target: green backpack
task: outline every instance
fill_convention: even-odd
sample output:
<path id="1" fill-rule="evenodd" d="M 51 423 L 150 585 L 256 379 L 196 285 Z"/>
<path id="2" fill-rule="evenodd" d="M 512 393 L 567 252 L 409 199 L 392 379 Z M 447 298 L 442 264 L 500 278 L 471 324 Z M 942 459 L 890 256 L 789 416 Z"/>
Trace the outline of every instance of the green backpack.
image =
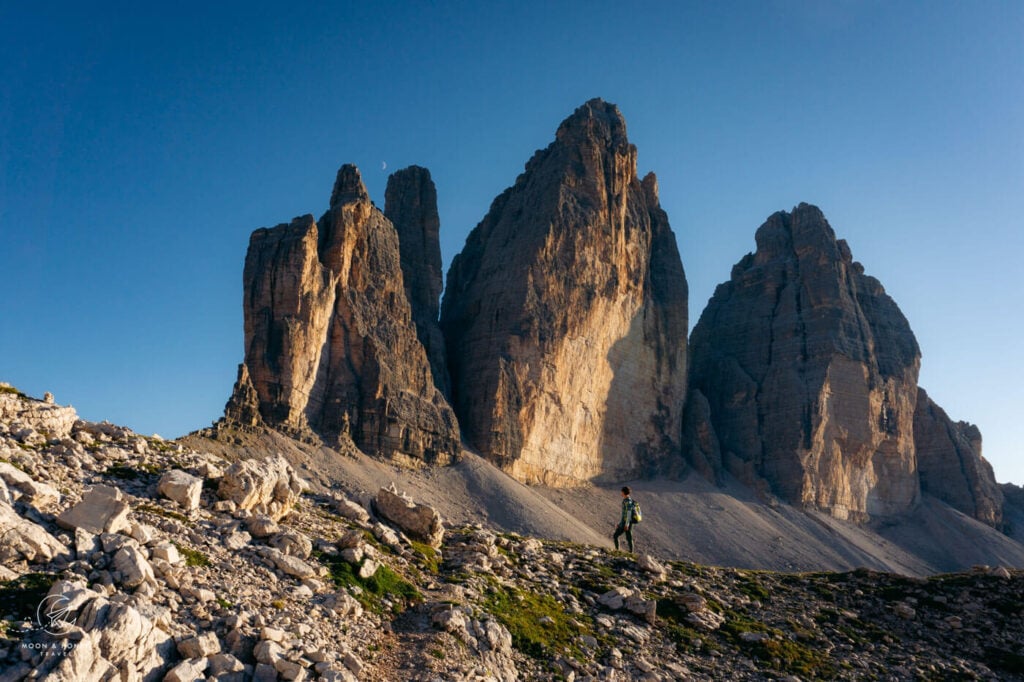
<path id="1" fill-rule="evenodd" d="M 632 523 L 634 524 L 642 522 L 642 513 L 640 505 L 635 501 L 633 501 L 632 510 Z"/>

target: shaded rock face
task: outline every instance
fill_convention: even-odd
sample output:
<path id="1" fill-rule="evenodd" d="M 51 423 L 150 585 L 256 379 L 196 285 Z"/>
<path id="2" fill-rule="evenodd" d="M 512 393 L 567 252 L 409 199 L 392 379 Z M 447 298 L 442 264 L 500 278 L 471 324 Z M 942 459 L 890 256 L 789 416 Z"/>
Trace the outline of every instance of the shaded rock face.
<path id="1" fill-rule="evenodd" d="M 1003 492 L 996 482 L 991 465 L 982 456 L 982 437 L 977 427 L 966 422 L 953 422 L 941 407 L 934 403 L 923 389 L 919 389 L 914 419 L 914 432 L 919 472 L 922 489 L 972 517 L 997 528 L 1001 526 L 1003 513 Z"/>
<path id="2" fill-rule="evenodd" d="M 227 419 L 252 426 L 267 425 L 297 436 L 314 433 L 330 444 L 347 435 L 367 453 L 409 462 L 449 462 L 459 453 L 459 436 L 454 414 L 434 384 L 431 369 L 412 322 L 399 261 L 398 237 L 391 223 L 370 201 L 357 168 L 346 164 L 338 172 L 328 211 L 317 224 L 310 214 L 273 228 L 256 230 L 251 237 L 244 272 L 245 361 L 226 409 Z"/>
<path id="3" fill-rule="evenodd" d="M 489 213 L 470 235 L 449 271 L 441 319 L 447 347 L 454 402 L 465 438 L 486 457 L 523 482 L 568 485 L 594 479 L 624 479 L 657 470 L 678 454 L 686 379 L 687 285 L 673 234 L 658 199 L 656 178 L 649 174 L 642 183 L 636 176 L 636 148 L 628 142 L 624 120 L 614 105 L 592 99 L 562 123 L 552 144 L 534 155 L 514 185 L 494 200 Z"/>
<path id="4" fill-rule="evenodd" d="M 450 395 L 444 340 L 439 323 L 440 299 L 443 286 L 441 251 L 439 237 L 440 222 L 437 207 L 437 196 L 435 187 L 428 170 L 418 166 L 411 166 L 396 172 L 389 177 L 385 194 L 385 215 L 393 224 L 398 234 L 400 258 L 406 293 L 418 337 L 427 353 L 436 387 L 446 395 Z"/>
<path id="5" fill-rule="evenodd" d="M 838 239 L 818 208 L 801 203 L 792 213 L 775 213 L 756 233 L 757 251 L 744 257 L 733 269 L 731 279 L 718 287 L 691 336 L 691 389 L 707 399 L 707 407 L 688 421 L 688 452 L 699 470 L 729 472 L 750 483 L 767 483 L 776 494 L 793 503 L 826 510 L 838 518 L 864 519 L 871 514 L 890 514 L 907 510 L 920 498 L 914 443 L 914 419 L 920 351 L 906 319 L 876 279 L 865 275 L 844 241 Z M 709 443 L 708 419 L 718 441 L 718 449 Z"/>

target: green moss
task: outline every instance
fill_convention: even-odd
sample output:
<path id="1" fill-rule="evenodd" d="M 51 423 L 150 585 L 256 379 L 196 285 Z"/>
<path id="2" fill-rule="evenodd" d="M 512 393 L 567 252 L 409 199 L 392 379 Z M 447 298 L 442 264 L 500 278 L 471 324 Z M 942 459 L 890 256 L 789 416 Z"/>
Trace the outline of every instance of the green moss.
<path id="1" fill-rule="evenodd" d="M 828 679 L 835 676 L 836 669 L 826 653 L 815 650 L 801 643 L 790 640 L 781 632 L 765 624 L 735 612 L 729 612 L 720 632 L 735 646 L 748 650 L 753 655 L 771 668 L 784 672 L 807 676 L 816 679 Z M 742 634 L 751 632 L 765 633 L 768 637 L 756 642 L 747 642 L 742 639 Z"/>
<path id="2" fill-rule="evenodd" d="M 580 589 L 600 595 L 612 589 L 613 585 L 601 579 L 594 576 L 585 576 L 578 581 L 575 586 Z"/>
<path id="3" fill-rule="evenodd" d="M 193 567 L 209 567 L 211 563 L 208 556 L 202 552 L 175 542 L 174 544 L 185 559 L 186 566 Z"/>
<path id="4" fill-rule="evenodd" d="M 20 398 L 26 398 L 27 396 L 22 392 L 16 388 L 12 386 L 5 385 L 0 387 L 0 394 L 9 394 L 14 395 Z"/>
<path id="5" fill-rule="evenodd" d="M 701 635 L 687 623 L 686 618 L 688 611 L 679 605 L 675 600 L 663 598 L 658 600 L 656 610 L 662 628 L 666 630 L 670 638 L 675 644 L 678 651 L 683 652 L 693 647 L 695 642 L 705 643 Z"/>
<path id="6" fill-rule="evenodd" d="M 512 587 L 501 585 L 494 580 L 483 602 L 483 608 L 505 626 L 512 636 L 514 647 L 527 655 L 540 660 L 549 660 L 557 654 L 566 654 L 583 661 L 584 655 L 578 644 L 580 636 L 593 633 L 593 628 L 581 623 L 566 612 L 561 603 L 549 595 L 525 592 Z"/>
<path id="7" fill-rule="evenodd" d="M 687 562 L 679 561 L 669 561 L 668 565 L 672 568 L 678 571 L 683 575 L 698 578 L 707 578 L 711 575 L 711 571 L 706 567 Z"/>
<path id="8" fill-rule="evenodd" d="M 740 576 L 737 580 L 735 586 L 737 591 L 752 599 L 759 601 L 763 603 L 768 601 L 771 596 L 770 592 L 758 581 L 752 577 L 746 576 Z"/>
<path id="9" fill-rule="evenodd" d="M 736 644 L 743 644 L 741 637 L 742 634 L 752 632 L 770 633 L 772 629 L 763 623 L 752 619 L 736 612 L 728 612 L 724 623 L 721 628 L 721 632 Z"/>
<path id="10" fill-rule="evenodd" d="M 433 657 L 439 660 L 443 660 L 445 657 L 445 653 L 442 649 L 437 648 L 429 650 L 429 654 Z"/>
<path id="11" fill-rule="evenodd" d="M 437 574 L 440 569 L 440 560 L 437 550 L 432 546 L 428 544 L 415 541 L 409 541 L 415 555 L 419 557 L 425 569 L 432 574 Z"/>
<path id="12" fill-rule="evenodd" d="M 356 597 L 364 607 L 377 613 L 382 613 L 385 609 L 383 602 L 386 598 L 396 603 L 397 610 L 401 610 L 410 604 L 423 601 L 422 594 L 409 582 L 386 565 L 381 564 L 374 575 L 365 579 L 358 576 L 358 568 L 347 562 L 339 556 L 326 554 L 315 550 L 312 556 L 328 567 L 331 579 L 339 587 L 358 587 Z"/>
<path id="13" fill-rule="evenodd" d="M 455 572 L 449 573 L 444 576 L 445 581 L 451 584 L 462 585 L 468 583 L 472 576 L 469 572 L 461 569 Z"/>
<path id="14" fill-rule="evenodd" d="M 142 504 L 135 508 L 135 511 L 163 517 L 179 521 L 192 526 L 192 521 L 182 514 L 168 510 L 156 505 L 146 504 Z"/>
<path id="15" fill-rule="evenodd" d="M 834 677 L 837 670 L 827 654 L 812 649 L 797 642 L 783 638 L 770 638 L 754 644 L 754 654 L 763 661 L 769 662 L 780 671 L 803 676 L 813 679 L 830 679 Z"/>

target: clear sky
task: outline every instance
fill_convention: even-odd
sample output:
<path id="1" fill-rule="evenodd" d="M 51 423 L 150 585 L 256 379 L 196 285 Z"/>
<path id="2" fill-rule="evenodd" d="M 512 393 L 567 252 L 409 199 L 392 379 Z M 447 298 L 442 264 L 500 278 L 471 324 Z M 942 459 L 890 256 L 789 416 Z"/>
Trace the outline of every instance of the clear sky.
<path id="1" fill-rule="evenodd" d="M 337 167 L 356 162 L 378 206 L 390 171 L 414 163 L 430 168 L 438 188 L 444 260 L 448 263 L 499 192 L 512 183 L 534 150 L 548 145 L 560 120 L 595 95 L 619 104 L 639 153 L 640 174 L 655 170 L 690 283 L 691 326 L 732 265 L 754 247 L 753 233 L 769 214 L 805 201 L 819 205 L 869 273 L 879 278 L 912 324 L 923 352 L 921 383 L 950 416 L 979 424 L 998 480 L 1024 484 L 1024 363 L 1019 352 L 1024 332 L 1024 235 L 1024 2 L 886 2 L 848 1 L 666 2 L 171 3 L 123 2 L 0 2 L 0 378 L 37 397 L 47 390 L 91 420 L 106 419 L 170 438 L 209 424 L 221 414 L 243 355 L 241 270 L 250 231 L 325 210 Z"/>

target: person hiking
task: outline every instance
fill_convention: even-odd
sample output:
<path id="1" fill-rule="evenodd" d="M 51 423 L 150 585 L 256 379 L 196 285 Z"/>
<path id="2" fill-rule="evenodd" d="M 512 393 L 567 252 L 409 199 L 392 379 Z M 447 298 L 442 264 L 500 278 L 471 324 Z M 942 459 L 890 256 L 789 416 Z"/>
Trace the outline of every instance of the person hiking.
<path id="1" fill-rule="evenodd" d="M 630 554 L 634 552 L 634 545 L 632 531 L 632 527 L 634 523 L 634 513 L 635 503 L 630 496 L 632 491 L 628 485 L 621 488 L 622 499 L 622 511 L 620 520 L 613 535 L 613 539 L 616 551 L 619 549 L 619 537 L 624 534 L 627 542 Z"/>

